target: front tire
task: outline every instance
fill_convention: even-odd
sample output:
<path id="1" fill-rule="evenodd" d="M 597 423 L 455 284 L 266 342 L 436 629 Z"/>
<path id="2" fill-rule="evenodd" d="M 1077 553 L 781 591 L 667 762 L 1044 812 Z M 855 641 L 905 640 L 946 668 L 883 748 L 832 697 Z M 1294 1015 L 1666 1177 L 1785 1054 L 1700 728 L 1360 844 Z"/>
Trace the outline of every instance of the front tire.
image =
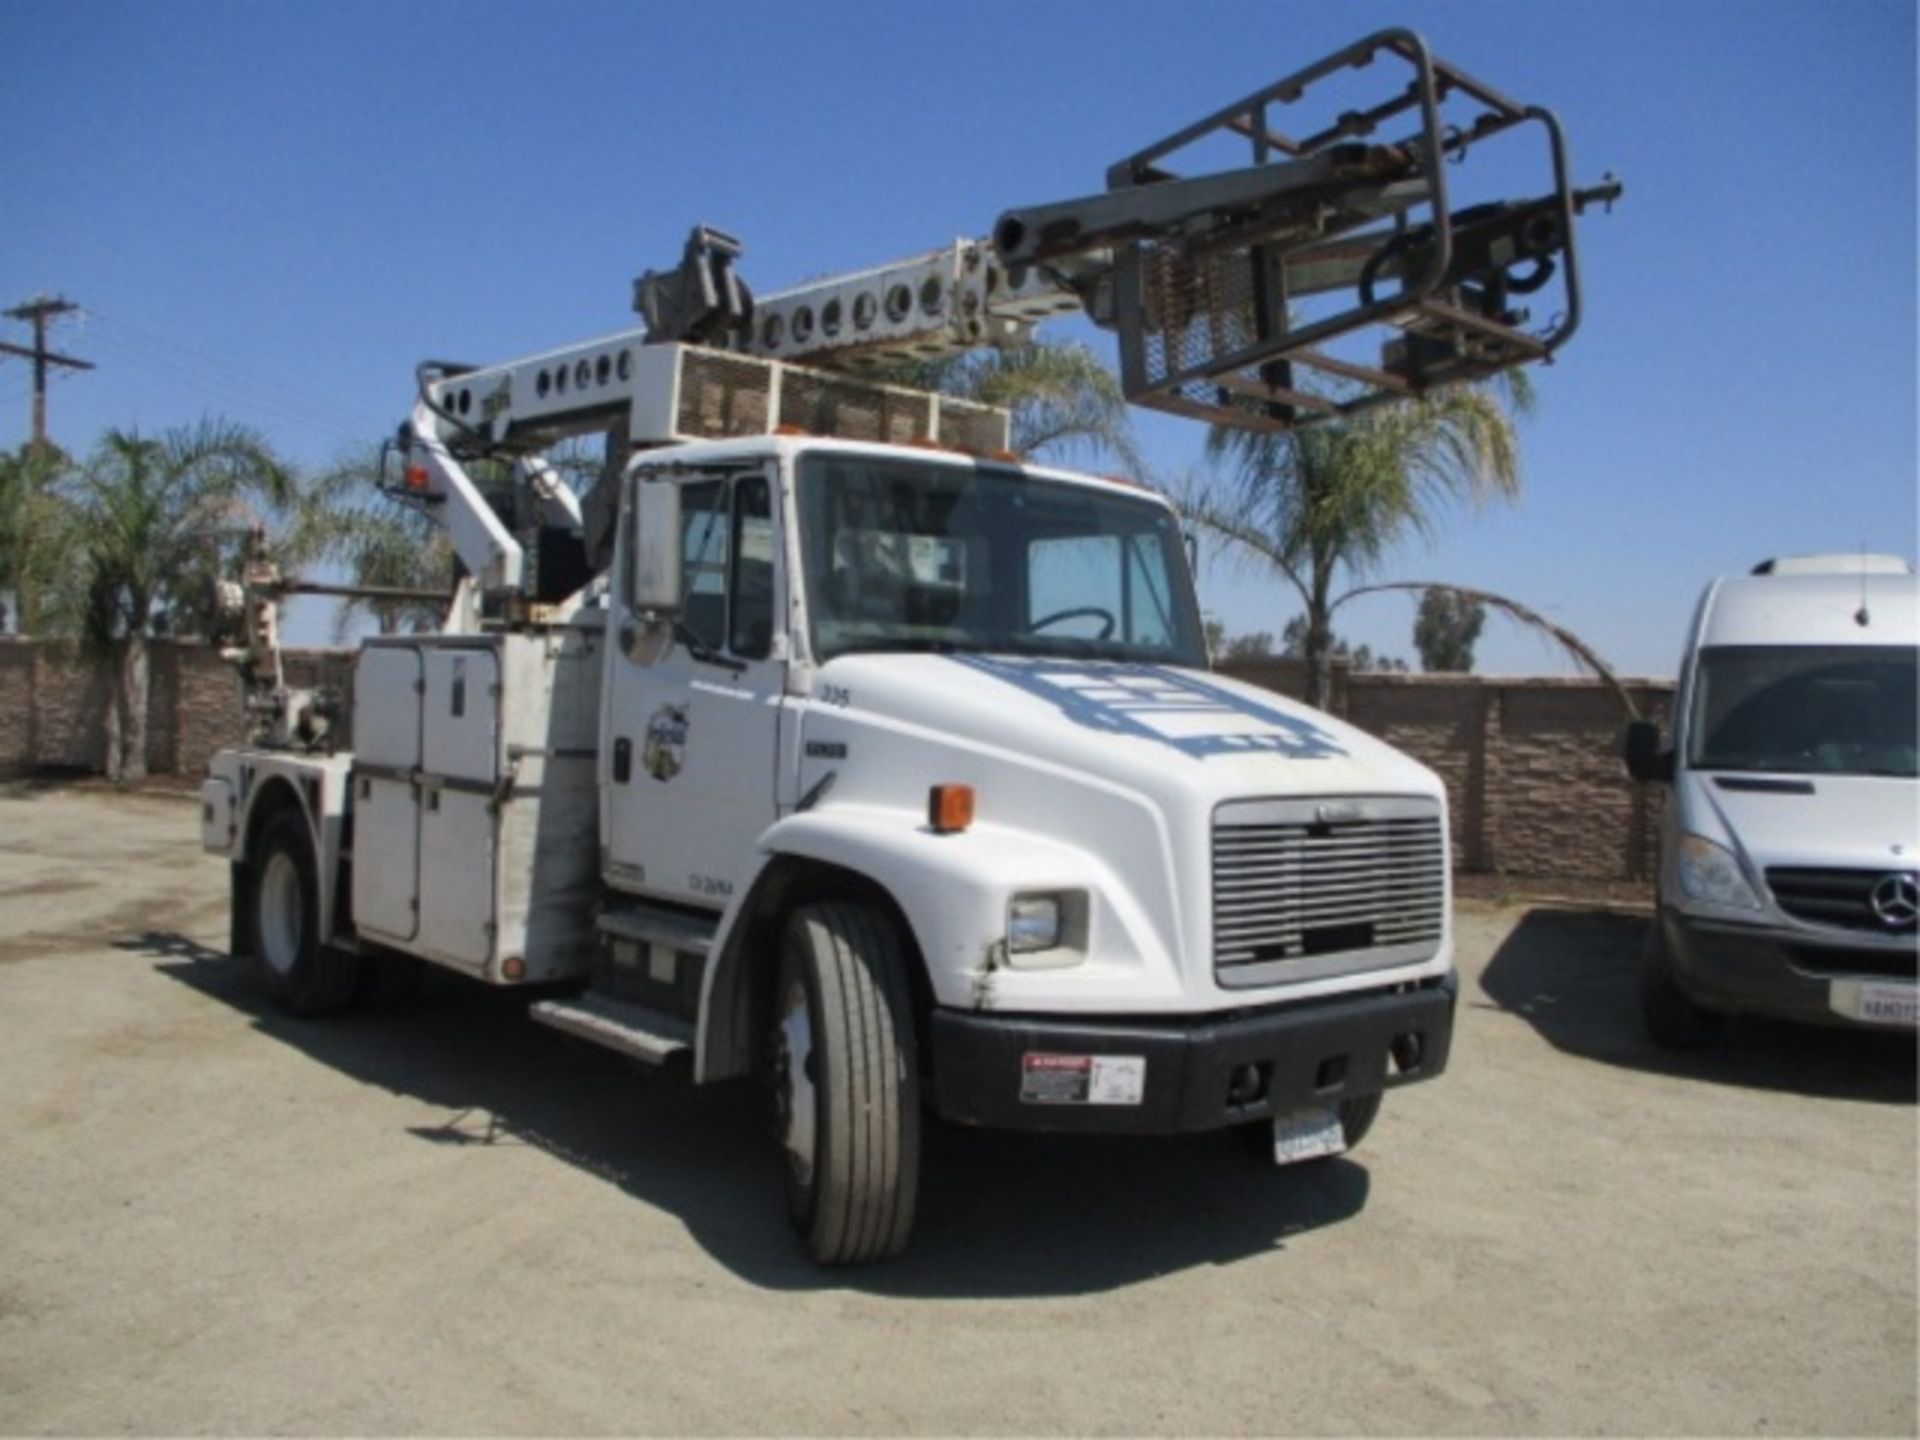
<path id="1" fill-rule="evenodd" d="M 318 1016 L 344 1009 L 354 998 L 359 969 L 358 958 L 319 943 L 319 909 L 317 872 L 311 835 L 303 815 L 289 808 L 272 817 L 263 828 L 251 877 L 250 939 L 255 974 L 276 1006 L 297 1016 Z"/>
<path id="2" fill-rule="evenodd" d="M 1643 941 L 1641 957 L 1640 996 L 1643 1023 L 1650 1037 L 1661 1048 L 1672 1051 L 1700 1050 L 1716 1042 L 1724 1027 L 1724 1017 L 1698 1006 L 1680 986 L 1658 917 L 1652 921 Z"/>
<path id="3" fill-rule="evenodd" d="M 786 924 L 770 1039 L 769 1081 L 776 1136 L 780 1144 L 789 1217 L 814 1259 L 822 1265 L 852 1264 L 895 1256 L 907 1246 L 917 1202 L 921 1123 L 917 1053 L 905 947 L 892 915 L 872 904 L 837 900 L 796 909 Z"/>

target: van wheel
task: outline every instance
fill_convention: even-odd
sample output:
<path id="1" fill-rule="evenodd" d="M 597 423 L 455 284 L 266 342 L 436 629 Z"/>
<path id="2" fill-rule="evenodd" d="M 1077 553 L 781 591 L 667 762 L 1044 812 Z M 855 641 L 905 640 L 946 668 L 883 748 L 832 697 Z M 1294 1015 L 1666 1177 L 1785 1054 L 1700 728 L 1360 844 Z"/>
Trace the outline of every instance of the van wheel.
<path id="1" fill-rule="evenodd" d="M 840 1265 L 891 1257 L 905 1248 L 912 1226 L 917 1196 L 921 1123 L 915 1038 L 905 950 L 892 917 L 874 905 L 842 901 L 809 905 L 796 910 L 786 923 L 770 1037 L 769 1089 L 776 1137 L 781 1147 L 789 1218 L 818 1264 Z"/>
<path id="2" fill-rule="evenodd" d="M 269 820 L 262 833 L 252 875 L 251 940 L 255 973 L 277 1007 L 298 1016 L 316 1016 L 341 1010 L 353 999 L 359 970 L 358 958 L 318 943 L 319 900 L 315 860 L 309 827 L 301 813 L 288 808 Z"/>
<path id="3" fill-rule="evenodd" d="M 1651 923 L 1642 942 L 1640 977 L 1640 999 L 1643 1024 L 1651 1039 L 1663 1049 L 1678 1051 L 1700 1049 L 1715 1043 L 1724 1028 L 1724 1017 L 1699 1006 L 1686 995 L 1678 981 L 1658 918 Z"/>

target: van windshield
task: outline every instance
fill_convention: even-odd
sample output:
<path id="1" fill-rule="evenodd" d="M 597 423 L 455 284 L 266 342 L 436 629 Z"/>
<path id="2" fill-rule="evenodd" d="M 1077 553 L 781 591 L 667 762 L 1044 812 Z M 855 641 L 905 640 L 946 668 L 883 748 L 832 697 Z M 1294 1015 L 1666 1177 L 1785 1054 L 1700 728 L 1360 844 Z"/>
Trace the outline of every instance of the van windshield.
<path id="1" fill-rule="evenodd" d="M 988 466 L 963 467 L 817 452 L 802 457 L 798 486 L 801 541 L 815 659 L 870 650 L 976 651 L 1151 662 L 1205 668 L 1205 653 L 1178 524 L 1166 505 L 1090 487 L 1043 480 Z"/>
<path id="2" fill-rule="evenodd" d="M 1916 770 L 1917 691 L 1916 648 L 1895 646 L 1775 647 L 1709 647 L 1700 652 L 1691 709 L 1688 764 L 1697 769 L 1915 777 Z"/>

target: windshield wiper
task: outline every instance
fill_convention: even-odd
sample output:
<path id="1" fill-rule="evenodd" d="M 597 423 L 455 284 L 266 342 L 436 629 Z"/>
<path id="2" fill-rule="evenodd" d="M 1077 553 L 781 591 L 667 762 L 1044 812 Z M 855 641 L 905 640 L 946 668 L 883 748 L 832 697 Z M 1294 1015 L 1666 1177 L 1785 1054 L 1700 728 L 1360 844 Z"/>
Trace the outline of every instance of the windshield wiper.
<path id="1" fill-rule="evenodd" d="M 985 648 L 977 643 L 933 637 L 894 636 L 874 638 L 849 642 L 834 647 L 833 655 L 858 653 L 955 653 L 975 651 Z"/>

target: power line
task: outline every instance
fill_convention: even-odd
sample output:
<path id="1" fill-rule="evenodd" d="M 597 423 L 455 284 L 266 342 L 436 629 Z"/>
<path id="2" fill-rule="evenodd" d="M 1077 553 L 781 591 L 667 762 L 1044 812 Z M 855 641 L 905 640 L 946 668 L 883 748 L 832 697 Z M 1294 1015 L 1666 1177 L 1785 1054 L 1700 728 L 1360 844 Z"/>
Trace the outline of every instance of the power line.
<path id="1" fill-rule="evenodd" d="M 95 368 L 90 362 L 50 351 L 47 346 L 47 327 L 50 319 L 79 309 L 72 301 L 42 295 L 2 313 L 8 317 L 32 324 L 34 333 L 33 347 L 29 349 L 0 341 L 0 352 L 32 359 L 34 363 L 33 396 L 32 448 L 37 452 L 47 446 L 46 396 L 49 365 L 63 366 L 75 370 L 89 370 Z"/>
<path id="2" fill-rule="evenodd" d="M 294 424 L 337 445 L 347 441 L 362 445 L 370 434 L 384 434 L 385 424 L 370 424 L 346 417 L 328 401 L 273 382 L 191 348 L 165 340 L 89 309 L 85 317 L 100 324 L 91 333 L 95 343 L 137 370 L 161 372 L 225 398 L 233 408 L 260 413 L 282 424 Z"/>
<path id="3" fill-rule="evenodd" d="M 223 369 L 167 351 L 133 337 L 122 329 L 103 328 L 95 334 L 95 341 L 110 355 L 136 370 L 167 375 L 222 398 L 222 408 L 257 412 L 277 424 L 293 425 L 326 439 L 333 444 L 364 442 L 369 431 L 331 413 L 323 413 L 256 388 L 235 373 L 223 373 Z"/>
<path id="4" fill-rule="evenodd" d="M 101 323 L 100 339 L 119 341 L 125 348 L 144 353 L 150 362 L 193 373 L 225 390 L 243 392 L 258 403 L 311 424 L 323 419 L 327 427 L 358 438 L 385 433 L 389 427 L 384 420 L 371 425 L 339 413 L 334 399 L 276 380 L 173 339 L 145 332 L 113 316 L 88 308 L 84 313 L 85 319 Z"/>

